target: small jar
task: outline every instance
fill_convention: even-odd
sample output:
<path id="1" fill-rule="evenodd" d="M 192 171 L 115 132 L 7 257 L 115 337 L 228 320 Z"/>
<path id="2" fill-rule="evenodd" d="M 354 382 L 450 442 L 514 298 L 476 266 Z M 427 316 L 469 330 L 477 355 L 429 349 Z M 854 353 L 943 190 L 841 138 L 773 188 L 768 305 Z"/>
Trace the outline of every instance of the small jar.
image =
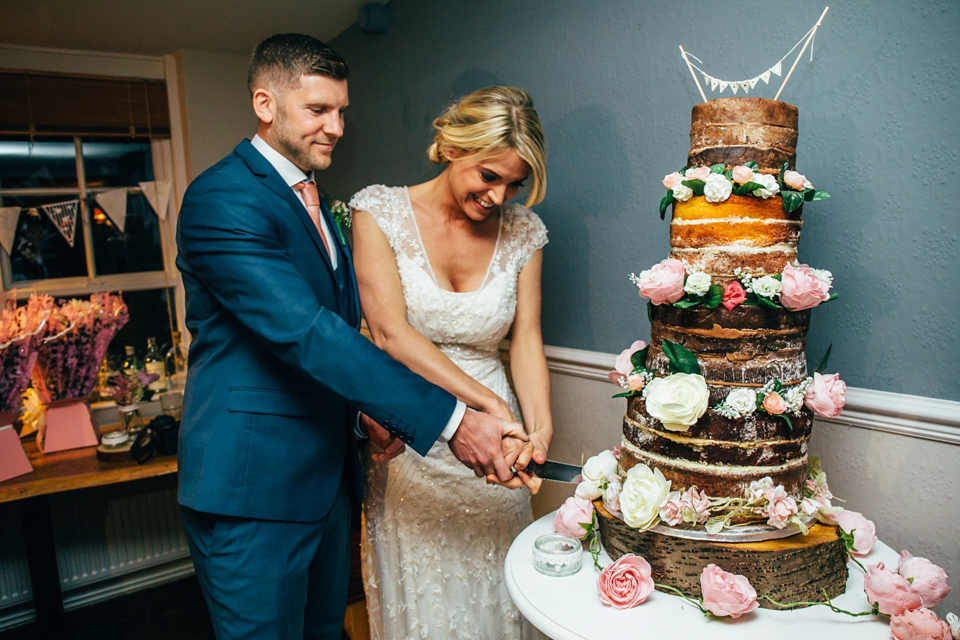
<path id="1" fill-rule="evenodd" d="M 539 536 L 534 543 L 533 555 L 535 568 L 541 573 L 548 576 L 561 577 L 575 574 L 580 570 L 582 562 L 582 544 L 580 540 L 567 535 L 556 533 Z"/>

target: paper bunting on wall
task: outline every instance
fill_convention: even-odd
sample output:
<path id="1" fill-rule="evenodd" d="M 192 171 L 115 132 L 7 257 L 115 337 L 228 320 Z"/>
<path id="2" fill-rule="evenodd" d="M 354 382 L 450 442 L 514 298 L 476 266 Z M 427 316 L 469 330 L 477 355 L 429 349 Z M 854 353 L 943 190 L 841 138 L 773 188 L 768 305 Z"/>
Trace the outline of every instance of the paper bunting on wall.
<path id="1" fill-rule="evenodd" d="M 74 246 L 75 233 L 77 220 L 79 200 L 72 200 L 72 201 L 43 205 L 40 207 L 52 222 L 71 248 Z"/>
<path id="2" fill-rule="evenodd" d="M 106 214 L 116 226 L 121 233 L 124 233 L 127 207 L 127 191 L 124 187 L 100 193 L 95 195 L 95 200 L 102 208 Z"/>
<path id="3" fill-rule="evenodd" d="M 0 208 L 0 245 L 8 254 L 12 254 L 13 250 L 12 245 L 15 235 L 21 207 L 16 206 L 12 207 L 6 207 Z"/>
<path id="4" fill-rule="evenodd" d="M 142 192 L 160 220 L 166 220 L 168 204 L 172 185 L 170 180 L 161 180 L 163 181 L 141 182 L 139 184 Z"/>

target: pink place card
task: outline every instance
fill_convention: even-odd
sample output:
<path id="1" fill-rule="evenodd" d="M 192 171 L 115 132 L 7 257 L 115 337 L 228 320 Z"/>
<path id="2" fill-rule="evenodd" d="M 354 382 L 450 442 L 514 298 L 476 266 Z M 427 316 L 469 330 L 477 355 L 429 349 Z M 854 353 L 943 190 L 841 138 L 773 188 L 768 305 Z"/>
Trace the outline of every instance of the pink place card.
<path id="1" fill-rule="evenodd" d="M 6 425 L 0 425 L 0 482 L 32 472 L 33 469 L 23 449 L 18 434 L 11 424 Z"/>
<path id="2" fill-rule="evenodd" d="M 83 399 L 54 401 L 48 406 L 45 419 L 45 426 L 41 429 L 42 433 L 38 435 L 38 443 L 41 449 L 45 453 L 99 445 L 99 440 L 92 421 L 89 405 Z"/>

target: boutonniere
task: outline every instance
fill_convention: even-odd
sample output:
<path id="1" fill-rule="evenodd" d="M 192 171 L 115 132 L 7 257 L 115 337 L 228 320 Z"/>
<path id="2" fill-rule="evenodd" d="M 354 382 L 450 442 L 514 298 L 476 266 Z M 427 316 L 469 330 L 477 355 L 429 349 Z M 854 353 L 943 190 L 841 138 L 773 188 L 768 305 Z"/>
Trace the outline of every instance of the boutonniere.
<path id="1" fill-rule="evenodd" d="M 336 224 L 339 240 L 343 246 L 347 245 L 346 237 L 343 230 L 351 228 L 352 221 L 350 207 L 342 201 L 334 198 L 330 193 L 324 190 L 320 190 L 320 195 L 326 204 L 332 215 Z"/>

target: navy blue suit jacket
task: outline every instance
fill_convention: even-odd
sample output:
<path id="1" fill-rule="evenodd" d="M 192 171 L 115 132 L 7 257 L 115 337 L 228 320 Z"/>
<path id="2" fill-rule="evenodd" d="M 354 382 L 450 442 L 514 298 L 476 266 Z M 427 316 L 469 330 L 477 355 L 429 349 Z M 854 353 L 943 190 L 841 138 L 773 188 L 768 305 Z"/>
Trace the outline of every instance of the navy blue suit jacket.
<path id="1" fill-rule="evenodd" d="M 382 352 L 357 331 L 360 321 L 359 301 L 348 247 L 338 245 L 340 267 L 334 272 L 318 231 L 295 193 L 250 142 L 244 139 L 231 154 L 199 176 L 187 189 L 177 223 L 178 267 L 182 274 L 186 296 L 186 324 L 192 335 L 179 448 L 179 502 L 196 511 L 252 518 L 306 522 L 318 521 L 328 511 L 346 465 L 357 465 L 352 427 L 358 409 L 364 412 L 424 455 L 450 418 L 456 402 L 454 396 L 420 378 Z M 335 230 L 333 219 L 323 206 L 328 225 Z"/>

